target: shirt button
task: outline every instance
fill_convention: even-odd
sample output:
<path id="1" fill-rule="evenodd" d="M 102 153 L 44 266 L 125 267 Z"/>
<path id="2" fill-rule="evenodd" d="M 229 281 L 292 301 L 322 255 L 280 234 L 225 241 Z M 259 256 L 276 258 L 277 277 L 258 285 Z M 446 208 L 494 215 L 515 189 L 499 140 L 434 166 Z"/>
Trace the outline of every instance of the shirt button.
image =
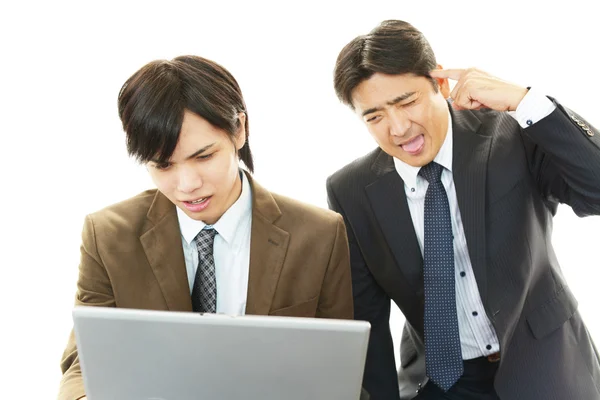
<path id="1" fill-rule="evenodd" d="M 477 316 L 478 314 L 478 312 L 477 311 L 473 311 L 472 314 L 473 316 Z"/>
<path id="2" fill-rule="evenodd" d="M 411 188 L 411 192 L 415 192 L 415 188 Z"/>
<path id="3" fill-rule="evenodd" d="M 526 122 L 527 125 L 530 126 L 533 124 L 532 120 L 530 119 L 529 118 Z"/>
<path id="4" fill-rule="evenodd" d="M 461 271 L 460 274 L 461 277 L 465 277 L 466 275 L 467 274 L 463 271 Z"/>
<path id="5" fill-rule="evenodd" d="M 487 350 L 491 350 L 492 348 L 492 346 L 488 344 L 486 347 Z"/>

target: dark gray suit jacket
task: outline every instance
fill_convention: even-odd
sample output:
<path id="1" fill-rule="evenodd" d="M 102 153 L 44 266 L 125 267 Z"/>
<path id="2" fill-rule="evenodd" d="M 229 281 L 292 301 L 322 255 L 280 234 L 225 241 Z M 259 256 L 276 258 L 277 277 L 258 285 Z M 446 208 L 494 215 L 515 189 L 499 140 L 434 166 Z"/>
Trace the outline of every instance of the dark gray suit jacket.
<path id="1" fill-rule="evenodd" d="M 559 203 L 569 204 L 578 216 L 600 214 L 600 134 L 578 115 L 557 103 L 557 108 L 552 114 L 524 130 L 509 115 L 488 110 L 474 111 L 451 111 L 454 131 L 453 176 L 471 261 L 483 303 L 500 341 L 501 359 L 495 382 L 497 392 L 501 399 L 555 400 L 578 399 L 600 399 L 600 373 L 599 356 L 577 310 L 577 303 L 563 277 L 551 243 L 552 219 Z M 342 168 L 328 179 L 327 186 L 330 207 L 344 216 L 350 243 L 355 313 L 355 318 L 369 321 L 372 327 L 364 379 L 364 385 L 373 400 L 409 399 L 415 396 L 418 385 L 426 383 L 423 337 L 424 298 L 422 267 L 423 262 L 408 207 L 402 180 L 396 171 L 391 157 L 378 149 Z M 406 318 L 401 344 L 399 371 L 397 375 L 389 324 L 390 300 L 394 301 Z"/>

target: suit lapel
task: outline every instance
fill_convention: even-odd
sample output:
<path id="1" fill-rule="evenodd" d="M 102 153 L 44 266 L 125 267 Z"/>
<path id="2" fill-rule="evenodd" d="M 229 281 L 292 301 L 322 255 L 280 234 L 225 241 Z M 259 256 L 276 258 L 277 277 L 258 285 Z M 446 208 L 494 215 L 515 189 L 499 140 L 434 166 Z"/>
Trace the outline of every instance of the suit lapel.
<path id="1" fill-rule="evenodd" d="M 471 111 L 458 112 L 451 110 L 453 126 L 453 175 L 458 203 L 467 243 L 469 254 L 482 299 L 486 299 L 487 284 L 486 263 L 486 227 L 485 214 L 487 165 L 491 144 L 491 137 L 482 135 L 478 132 L 481 126 L 481 122 Z"/>
<path id="2" fill-rule="evenodd" d="M 395 169 L 392 158 L 381 150 L 371 167 L 377 178 L 365 188 L 369 200 L 374 214 L 394 257 L 396 264 L 408 282 L 413 292 L 420 296 L 423 292 L 422 286 L 422 268 L 423 262 L 413 225 L 405 193 L 404 182 Z M 395 275 L 396 271 L 386 271 L 391 276 Z"/>
<path id="3" fill-rule="evenodd" d="M 158 191 L 148 212 L 147 217 L 150 223 L 150 228 L 141 235 L 140 239 L 150 265 L 159 284 L 169 310 L 178 311 L 192 311 L 191 299 L 182 247 L 181 236 L 175 206 L 163 195 Z"/>
<path id="4" fill-rule="evenodd" d="M 266 315 L 269 313 L 289 243 L 289 233 L 274 225 L 275 221 L 281 216 L 281 212 L 272 195 L 257 183 L 247 174 L 252 190 L 253 199 L 251 237 L 250 261 L 246 310 L 246 314 Z"/>

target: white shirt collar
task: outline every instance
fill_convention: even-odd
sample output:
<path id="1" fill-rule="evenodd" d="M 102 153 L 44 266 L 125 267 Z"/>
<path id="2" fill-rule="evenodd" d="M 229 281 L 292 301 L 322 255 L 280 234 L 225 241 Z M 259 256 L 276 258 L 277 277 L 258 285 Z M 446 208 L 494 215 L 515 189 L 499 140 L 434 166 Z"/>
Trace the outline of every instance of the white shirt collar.
<path id="1" fill-rule="evenodd" d="M 438 153 L 434 159 L 434 161 L 450 171 L 452 171 L 453 152 L 453 138 L 452 121 L 450 112 L 448 109 L 448 128 L 445 139 Z M 413 188 L 416 187 L 417 177 L 421 167 L 414 167 L 394 157 L 393 158 L 394 164 L 397 171 L 403 180 L 406 186 Z"/>
<path id="2" fill-rule="evenodd" d="M 231 244 L 235 236 L 236 230 L 244 218 L 250 216 L 252 211 L 252 197 L 250 185 L 245 173 L 240 170 L 240 174 L 242 181 L 242 191 L 239 198 L 235 202 L 221 217 L 216 223 L 212 226 L 227 243 Z M 202 221 L 198 221 L 191 218 L 178 207 L 176 207 L 181 233 L 184 239 L 189 245 L 193 241 L 197 234 L 207 225 Z"/>

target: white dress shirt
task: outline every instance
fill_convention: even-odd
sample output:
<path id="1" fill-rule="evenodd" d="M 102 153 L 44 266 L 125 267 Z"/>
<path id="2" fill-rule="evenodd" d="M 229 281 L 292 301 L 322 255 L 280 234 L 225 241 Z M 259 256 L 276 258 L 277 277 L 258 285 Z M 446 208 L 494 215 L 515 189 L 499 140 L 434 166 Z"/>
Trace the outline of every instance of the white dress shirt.
<path id="1" fill-rule="evenodd" d="M 212 227 L 217 231 L 214 242 L 213 253 L 215 264 L 217 291 L 217 301 L 216 312 L 232 315 L 244 315 L 246 308 L 250 255 L 251 224 L 252 218 L 252 195 L 250 186 L 246 175 L 240 171 L 242 182 L 242 192 L 237 200 Z M 195 239 L 196 235 L 206 226 L 205 222 L 193 220 L 181 210 L 177 208 L 188 280 L 191 295 L 198 263 L 198 254 Z"/>
<path id="2" fill-rule="evenodd" d="M 494 329 L 485 312 L 475 278 L 468 251 L 466 239 L 459 209 L 452 172 L 453 151 L 452 120 L 449 112 L 448 131 L 444 142 L 434 161 L 444 167 L 441 178 L 444 187 L 448 196 L 454 240 L 455 274 L 455 282 L 458 322 L 463 359 L 471 359 L 492 354 L 499 351 L 499 342 Z M 397 171 L 405 183 L 404 187 L 412 220 L 422 254 L 424 249 L 424 201 L 428 183 L 424 178 L 418 175 L 420 168 L 411 166 L 394 157 L 394 163 Z M 515 112 L 508 112 L 524 129 L 550 114 L 555 109 L 555 105 L 546 97 L 531 88 Z"/>

